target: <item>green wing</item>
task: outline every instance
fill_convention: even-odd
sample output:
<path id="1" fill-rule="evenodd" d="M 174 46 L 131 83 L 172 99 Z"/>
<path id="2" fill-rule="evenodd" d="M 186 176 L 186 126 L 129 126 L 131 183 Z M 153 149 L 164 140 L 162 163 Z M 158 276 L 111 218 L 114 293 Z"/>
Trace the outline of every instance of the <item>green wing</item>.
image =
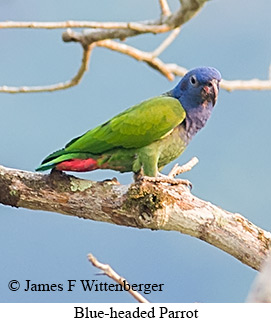
<path id="1" fill-rule="evenodd" d="M 82 159 L 87 158 L 88 154 L 98 155 L 115 148 L 138 148 L 146 146 L 155 141 L 160 139 L 164 136 L 184 120 L 186 113 L 179 101 L 171 97 L 164 96 L 160 96 L 142 102 L 128 109 L 114 117 L 107 122 L 87 132 L 83 135 L 74 139 L 67 144 L 64 149 L 59 150 L 51 154 L 44 159 L 41 165 L 37 170 L 43 170 L 51 168 L 56 164 L 63 161 L 74 158 Z"/>
<path id="2" fill-rule="evenodd" d="M 170 97 L 160 96 L 145 101 L 128 109 L 122 113 L 116 116 L 107 122 L 89 131 L 80 137 L 71 141 L 71 142 L 66 145 L 65 150 L 67 152 L 86 152 L 94 154 L 99 154 L 111 149 L 119 147 L 130 148 L 139 148 L 147 145 L 159 139 L 165 135 L 185 119 L 185 111 L 178 100 Z"/>

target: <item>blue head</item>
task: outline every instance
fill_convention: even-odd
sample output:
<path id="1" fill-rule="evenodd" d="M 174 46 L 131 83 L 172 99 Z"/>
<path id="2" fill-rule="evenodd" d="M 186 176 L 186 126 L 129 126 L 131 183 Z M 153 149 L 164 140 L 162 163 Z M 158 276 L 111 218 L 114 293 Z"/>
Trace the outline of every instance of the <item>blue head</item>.
<path id="1" fill-rule="evenodd" d="M 192 135 L 194 134 L 203 127 L 210 116 L 213 108 L 216 102 L 219 89 L 219 83 L 221 80 L 221 75 L 215 68 L 211 67 L 200 67 L 189 71 L 181 80 L 173 90 L 169 92 L 169 94 L 179 100 L 185 110 L 187 115 L 186 122 L 189 126 Z"/>

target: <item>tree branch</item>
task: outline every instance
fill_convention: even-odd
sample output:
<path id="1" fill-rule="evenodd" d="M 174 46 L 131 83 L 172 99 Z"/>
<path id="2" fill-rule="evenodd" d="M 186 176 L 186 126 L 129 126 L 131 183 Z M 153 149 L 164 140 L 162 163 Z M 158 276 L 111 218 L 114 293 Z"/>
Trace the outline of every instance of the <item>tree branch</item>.
<path id="1" fill-rule="evenodd" d="M 147 21 L 137 22 L 119 23 L 119 28 L 114 27 L 114 28 L 103 29 L 92 31 L 85 31 L 82 33 L 76 33 L 69 30 L 63 33 L 62 39 L 67 42 L 73 41 L 82 43 L 84 45 L 88 45 L 94 42 L 107 39 L 116 39 L 123 40 L 129 37 L 133 37 L 140 34 L 149 33 L 157 34 L 158 33 L 164 33 L 172 30 L 182 25 L 188 21 L 195 16 L 207 1 L 208 0 L 180 0 L 181 6 L 177 11 L 171 14 L 167 15 L 163 14 L 165 11 L 169 14 L 169 8 L 166 8 L 166 1 L 162 1 L 162 6 L 160 0 L 160 4 L 162 9 L 162 17 L 158 19 L 153 21 L 149 20 Z"/>
<path id="2" fill-rule="evenodd" d="M 107 264 L 100 263 L 92 254 L 90 254 L 88 255 L 88 259 L 92 264 L 92 265 L 99 269 L 103 271 L 105 275 L 112 279 L 123 287 L 125 288 L 125 283 L 126 283 L 126 287 L 128 283 L 126 279 L 122 277 L 117 273 Z M 143 303 L 148 303 L 150 302 L 139 293 L 140 292 L 135 291 L 131 288 L 127 290 L 125 289 L 125 290 L 133 296 L 138 302 Z"/>
<path id="3" fill-rule="evenodd" d="M 85 47 L 83 51 L 83 55 L 81 65 L 75 76 L 71 79 L 65 82 L 44 86 L 23 86 L 19 87 L 1 86 L 0 88 L 0 92 L 7 93 L 29 93 L 46 92 L 50 92 L 67 89 L 76 85 L 79 84 L 82 79 L 85 72 L 87 71 L 90 59 L 90 57 L 92 50 L 95 46 L 95 45 L 96 44 Z"/>
<path id="4" fill-rule="evenodd" d="M 164 41 L 150 54 L 154 57 L 157 57 L 172 43 L 179 34 L 181 29 L 181 27 L 177 27 L 179 28 L 174 29 Z"/>
<path id="5" fill-rule="evenodd" d="M 180 166 L 177 164 L 176 163 L 170 172 L 169 171 L 168 177 L 169 177 L 173 178 L 182 173 L 190 171 L 199 161 L 197 157 L 193 157 L 190 161 L 185 164 Z"/>
<path id="6" fill-rule="evenodd" d="M 50 211 L 92 220 L 113 223 L 119 225 L 156 230 L 173 230 L 199 238 L 223 250 L 253 268 L 258 269 L 265 258 L 271 244 L 271 233 L 259 228 L 242 216 L 236 213 L 231 213 L 198 198 L 191 194 L 188 188 L 184 185 L 172 186 L 163 183 L 139 182 L 129 185 L 120 185 L 115 179 L 102 182 L 95 182 L 84 180 L 58 172 L 53 172 L 47 175 L 6 168 L 0 165 L 0 203 L 16 207 L 22 207 L 28 209 Z"/>
<path id="7" fill-rule="evenodd" d="M 168 5 L 167 0 L 159 0 L 161 15 L 160 19 L 137 22 L 100 22 L 78 21 L 50 22 L 16 22 L 12 21 L 0 22 L 0 29 L 11 28 L 53 29 L 68 28 L 62 35 L 63 41 L 68 42 L 80 42 L 84 49 L 82 63 L 75 77 L 65 82 L 44 86 L 24 86 L 16 87 L 4 85 L 0 87 L 0 92 L 5 93 L 23 93 L 56 91 L 70 88 L 78 84 L 81 80 L 88 67 L 91 51 L 95 46 L 104 47 L 121 53 L 129 56 L 139 61 L 143 61 L 166 77 L 171 81 L 177 76 L 183 76 L 187 71 L 187 69 L 175 64 L 165 63 L 158 57 L 171 43 L 180 32 L 180 27 L 198 13 L 207 0 L 180 0 L 181 6 L 176 12 L 171 13 Z M 173 31 L 153 52 L 146 52 L 125 44 L 112 40 L 113 39 L 125 40 L 126 38 L 135 36 L 140 34 L 151 33 L 155 34 Z M 262 80 L 254 79 L 252 80 L 238 80 L 228 81 L 224 80 L 220 83 L 222 88 L 228 91 L 239 90 L 271 90 L 271 80 Z M 72 30 L 69 28 L 91 28 L 80 33 Z"/>
<path id="8" fill-rule="evenodd" d="M 180 0 L 181 8 L 173 14 L 171 13 L 166 0 L 159 0 L 162 14 L 162 18 L 152 21 L 152 20 L 136 22 L 103 22 L 81 21 L 73 21 L 71 20 L 59 22 L 26 22 L 8 21 L 0 22 L 0 29 L 24 28 L 35 29 L 57 29 L 78 28 L 101 29 L 120 29 L 128 31 L 127 37 L 130 37 L 129 32 L 139 31 L 139 33 L 151 32 L 154 33 L 164 32 L 164 29 L 168 30 L 173 29 L 189 20 L 199 11 L 208 0 Z M 110 38 L 112 37 L 106 37 L 103 39 Z"/>
<path id="9" fill-rule="evenodd" d="M 126 44 L 121 43 L 111 40 L 104 40 L 96 43 L 97 46 L 107 48 L 111 50 L 116 51 L 129 56 L 139 61 L 142 61 L 146 63 L 150 66 L 158 71 L 165 76 L 171 81 L 174 79 L 174 76 L 164 63 L 158 58 L 157 57 L 153 57 L 152 53 L 142 51 Z"/>
<path id="10" fill-rule="evenodd" d="M 170 16 L 171 12 L 169 6 L 167 2 L 167 0 L 159 0 L 159 2 L 161 10 L 161 16 L 164 17 L 162 16 L 166 17 Z"/>
<path id="11" fill-rule="evenodd" d="M 181 8 L 171 15 L 171 13 L 166 0 L 159 0 L 161 11 L 161 17 L 154 21 L 132 22 L 97 22 L 77 21 L 55 22 L 14 22 L 12 21 L 0 22 L 0 29 L 9 28 L 55 29 L 62 28 L 68 28 L 62 35 L 63 41 L 68 42 L 73 41 L 81 43 L 84 49 L 82 64 L 75 77 L 68 81 L 46 86 L 26 86 L 16 87 L 4 85 L 0 87 L 0 92 L 7 93 L 15 93 L 48 92 L 66 89 L 76 85 L 79 83 L 87 69 L 91 50 L 99 40 L 112 39 L 123 39 L 145 33 L 164 33 L 173 30 L 173 33 L 157 48 L 156 53 L 150 54 L 146 53 L 140 60 L 147 62 L 150 66 L 158 70 L 170 80 L 174 79 L 173 74 L 166 70 L 163 63 L 157 58 L 153 57 L 161 53 L 176 37 L 179 32 L 179 26 L 191 19 L 201 8 L 207 0 L 180 0 Z M 144 55 L 143 52 L 134 53 L 137 49 L 129 49 L 130 54 L 125 53 L 135 58 Z M 95 29 L 95 31 L 91 30 L 90 32 L 85 30 L 81 33 L 74 32 L 70 28 L 88 28 Z M 126 53 L 119 45 L 111 43 L 111 49 Z M 104 47 L 107 47 L 105 42 Z"/>
<path id="12" fill-rule="evenodd" d="M 228 91 L 241 90 L 271 90 L 271 80 L 265 80 L 254 79 L 250 80 L 235 80 L 227 81 L 229 80 L 224 80 L 220 83 L 220 87 Z"/>

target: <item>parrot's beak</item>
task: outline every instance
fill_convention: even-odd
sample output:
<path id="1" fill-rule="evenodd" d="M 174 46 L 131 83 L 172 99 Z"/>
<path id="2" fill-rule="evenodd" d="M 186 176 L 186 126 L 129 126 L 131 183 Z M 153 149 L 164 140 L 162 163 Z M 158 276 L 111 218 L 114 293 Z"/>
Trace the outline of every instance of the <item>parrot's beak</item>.
<path id="1" fill-rule="evenodd" d="M 203 86 L 202 91 L 202 95 L 204 99 L 210 102 L 210 100 L 213 104 L 213 106 L 215 105 L 217 100 L 219 89 L 219 81 L 215 79 L 212 80 L 212 81 L 208 83 L 208 85 Z"/>
<path id="2" fill-rule="evenodd" d="M 213 101 L 213 106 L 215 105 L 217 100 L 219 89 L 219 82 L 215 79 L 210 83 L 212 83 L 213 91 L 213 96 L 212 103 Z"/>

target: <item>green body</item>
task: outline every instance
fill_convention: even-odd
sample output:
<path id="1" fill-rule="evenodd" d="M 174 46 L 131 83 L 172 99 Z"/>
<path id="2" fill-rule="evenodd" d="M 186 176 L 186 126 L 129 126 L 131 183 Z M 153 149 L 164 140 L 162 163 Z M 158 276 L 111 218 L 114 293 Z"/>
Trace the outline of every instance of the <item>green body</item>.
<path id="1" fill-rule="evenodd" d="M 146 146 L 139 148 L 121 149 L 121 148 L 108 151 L 98 159 L 101 168 L 108 168 L 120 171 L 121 172 L 127 172 L 132 171 L 136 173 L 142 169 L 144 174 L 150 176 L 157 176 L 157 171 L 162 169 L 166 165 L 179 156 L 185 148 L 185 145 L 179 135 L 179 128 L 177 127 L 162 139 L 156 141 Z"/>
<path id="2" fill-rule="evenodd" d="M 180 155 L 186 147 L 186 143 L 179 134 L 184 130 L 180 125 L 185 118 L 186 114 L 179 100 L 172 97 L 164 96 L 160 96 L 145 101 L 126 110 L 105 123 L 89 131 L 80 137 L 74 139 L 62 149 L 48 156 L 37 170 L 44 170 L 56 167 L 62 162 L 75 159 L 79 159 L 83 160 L 91 158 L 98 162 L 96 168 L 117 170 L 121 172 L 125 172 L 132 171 L 136 173 L 143 169 L 143 174 L 150 176 L 157 176 L 158 169 L 160 169 Z"/>

